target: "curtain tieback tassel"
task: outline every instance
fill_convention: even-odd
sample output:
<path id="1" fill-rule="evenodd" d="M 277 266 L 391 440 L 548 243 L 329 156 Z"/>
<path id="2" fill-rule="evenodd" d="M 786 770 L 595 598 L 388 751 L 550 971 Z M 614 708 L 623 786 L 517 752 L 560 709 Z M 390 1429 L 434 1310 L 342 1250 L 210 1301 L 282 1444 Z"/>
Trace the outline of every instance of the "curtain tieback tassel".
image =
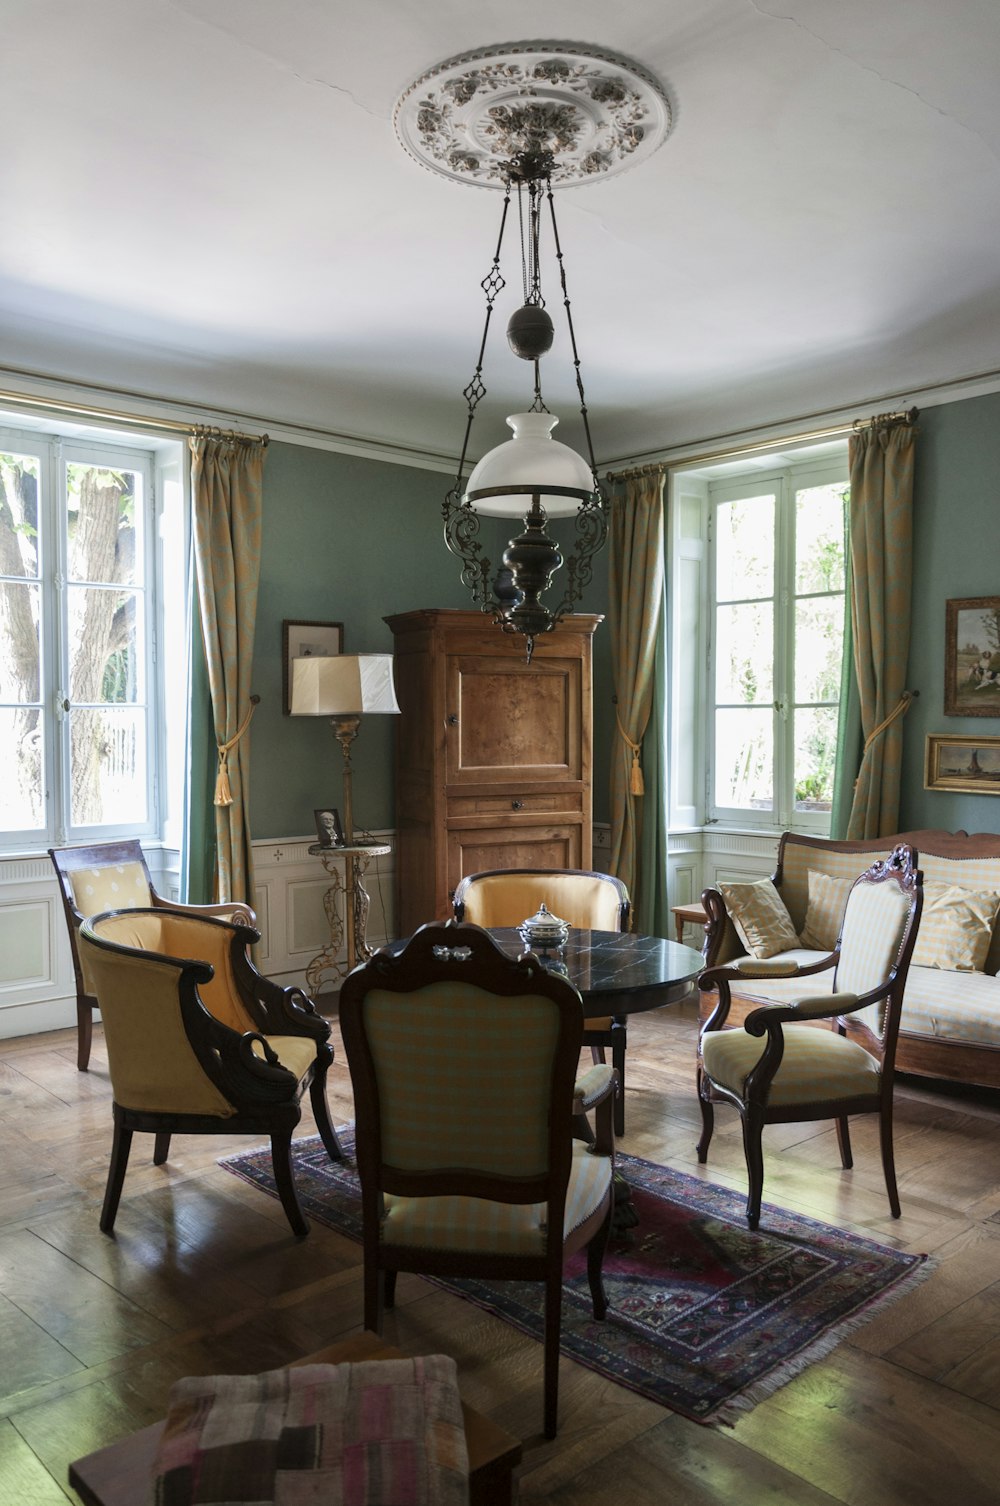
<path id="1" fill-rule="evenodd" d="M 233 804 L 233 800 L 228 772 L 228 755 L 247 730 L 259 700 L 259 696 L 251 696 L 248 712 L 234 736 L 226 742 L 218 745 L 218 757 L 219 763 L 213 804 L 218 807 L 227 807 Z"/>
<path id="2" fill-rule="evenodd" d="M 631 751 L 632 757 L 629 786 L 631 794 L 639 796 L 644 795 L 645 791 L 644 778 L 640 760 L 641 744 L 632 740 L 624 728 L 619 714 L 616 710 L 616 716 L 619 732 Z"/>
<path id="3" fill-rule="evenodd" d="M 877 738 L 881 736 L 896 719 L 907 711 L 913 699 L 920 695 L 918 690 L 911 691 L 907 690 L 902 693 L 899 701 L 893 709 L 872 731 L 866 739 L 863 750 L 866 754 Z"/>

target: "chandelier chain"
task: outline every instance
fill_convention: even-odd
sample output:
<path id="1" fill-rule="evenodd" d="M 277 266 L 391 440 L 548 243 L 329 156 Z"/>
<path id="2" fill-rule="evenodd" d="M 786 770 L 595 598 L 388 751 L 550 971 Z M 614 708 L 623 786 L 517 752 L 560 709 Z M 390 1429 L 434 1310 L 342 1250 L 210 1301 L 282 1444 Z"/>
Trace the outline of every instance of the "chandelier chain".
<path id="1" fill-rule="evenodd" d="M 580 400 L 580 410 L 584 428 L 591 471 L 594 477 L 596 492 L 603 498 L 597 473 L 586 400 L 567 284 L 563 254 L 558 231 L 551 181 L 548 180 L 547 194 L 553 233 L 553 242 L 557 261 L 570 340 L 577 388 Z"/>

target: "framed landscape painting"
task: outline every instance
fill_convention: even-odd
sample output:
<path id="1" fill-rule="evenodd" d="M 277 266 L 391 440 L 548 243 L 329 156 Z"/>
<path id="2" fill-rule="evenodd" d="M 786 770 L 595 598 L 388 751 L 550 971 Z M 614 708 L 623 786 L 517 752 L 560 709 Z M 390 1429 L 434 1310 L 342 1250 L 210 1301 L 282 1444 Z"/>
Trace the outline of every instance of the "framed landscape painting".
<path id="1" fill-rule="evenodd" d="M 984 716 L 1000 718 L 1000 596 L 948 600 L 946 604 L 946 646 L 944 714 L 951 716 Z"/>
<path id="2" fill-rule="evenodd" d="M 985 737 L 938 734 L 928 734 L 926 742 L 925 771 L 925 787 L 929 789 L 1000 795 L 1000 737 Z"/>

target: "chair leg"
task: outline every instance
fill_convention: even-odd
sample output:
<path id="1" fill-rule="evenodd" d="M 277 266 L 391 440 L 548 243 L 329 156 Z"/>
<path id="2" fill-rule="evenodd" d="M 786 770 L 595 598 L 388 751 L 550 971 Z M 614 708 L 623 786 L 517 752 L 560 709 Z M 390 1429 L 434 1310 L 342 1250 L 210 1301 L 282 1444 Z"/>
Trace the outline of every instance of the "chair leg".
<path id="1" fill-rule="evenodd" d="M 836 1121 L 837 1136 L 842 1165 L 843 1169 L 850 1169 L 854 1166 L 850 1138 L 848 1116 L 844 1115 L 838 1117 Z"/>
<path id="2" fill-rule="evenodd" d="M 546 1281 L 544 1341 L 544 1436 L 549 1439 L 555 1439 L 557 1432 L 562 1288 L 561 1262 L 553 1274 L 551 1271 Z"/>
<path id="3" fill-rule="evenodd" d="M 153 1163 L 158 1166 L 163 1164 L 167 1161 L 171 1139 L 171 1133 L 166 1131 L 156 1133 L 154 1140 L 154 1150 Z"/>
<path id="4" fill-rule="evenodd" d="M 122 1124 L 119 1115 L 116 1113 L 110 1166 L 99 1226 L 102 1232 L 110 1234 L 114 1225 L 123 1185 L 131 1146 L 133 1131 Z"/>
<path id="5" fill-rule="evenodd" d="M 291 1162 L 291 1150 L 292 1128 L 277 1129 L 272 1132 L 271 1139 L 272 1163 L 276 1186 L 285 1213 L 294 1234 L 299 1238 L 309 1233 L 309 1225 L 302 1211 L 294 1181 Z"/>
<path id="6" fill-rule="evenodd" d="M 744 1146 L 748 1175 L 748 1197 L 746 1213 L 749 1229 L 756 1230 L 759 1225 L 764 1172 L 762 1148 L 763 1115 L 749 1107 L 744 1113 L 742 1122 Z"/>
<path id="7" fill-rule="evenodd" d="M 615 1040 L 612 1049 L 612 1057 L 613 1065 L 618 1073 L 618 1091 L 614 1104 L 614 1132 L 616 1137 L 623 1137 L 625 1133 L 625 1105 L 624 1101 L 625 1087 L 625 1063 L 626 1049 L 624 1041 Z"/>
<path id="8" fill-rule="evenodd" d="M 395 1305 L 395 1298 L 397 1271 L 393 1270 L 386 1270 L 384 1273 L 384 1304 L 386 1309 L 392 1309 Z"/>
<path id="9" fill-rule="evenodd" d="M 606 1055 L 604 1045 L 591 1045 L 592 1064 L 596 1065 L 606 1063 Z"/>
<path id="10" fill-rule="evenodd" d="M 323 1144 L 331 1160 L 342 1161 L 346 1158 L 331 1120 L 326 1095 L 326 1071 L 317 1069 L 309 1088 L 311 1104 L 315 1121 Z"/>
<path id="11" fill-rule="evenodd" d="M 612 1187 L 606 1218 L 587 1246 L 587 1270 L 595 1320 L 602 1321 L 606 1318 L 608 1303 L 603 1281 L 603 1264 L 610 1235 L 614 1210 L 614 1188 Z"/>
<path id="12" fill-rule="evenodd" d="M 706 1164 L 709 1146 L 714 1132 L 714 1105 L 705 1095 L 705 1089 L 702 1071 L 699 1067 L 697 1082 L 698 1098 L 702 1121 L 702 1134 L 697 1146 L 697 1158 L 700 1164 Z"/>
<path id="13" fill-rule="evenodd" d="M 382 1332 L 386 1292 L 386 1272 L 377 1265 L 375 1257 L 366 1250 L 364 1260 L 363 1283 L 364 1328 L 380 1336 Z"/>
<path id="14" fill-rule="evenodd" d="M 880 1139 L 883 1169 L 890 1206 L 891 1215 L 895 1218 L 901 1217 L 901 1209 L 895 1173 L 894 1160 L 892 1113 L 892 1102 L 891 1098 L 883 1105 L 880 1115 Z"/>
<path id="15" fill-rule="evenodd" d="M 87 1071 L 91 1052 L 93 1028 L 93 1008 L 90 1003 L 78 999 L 77 1006 L 78 1046 L 77 1065 L 80 1072 Z"/>

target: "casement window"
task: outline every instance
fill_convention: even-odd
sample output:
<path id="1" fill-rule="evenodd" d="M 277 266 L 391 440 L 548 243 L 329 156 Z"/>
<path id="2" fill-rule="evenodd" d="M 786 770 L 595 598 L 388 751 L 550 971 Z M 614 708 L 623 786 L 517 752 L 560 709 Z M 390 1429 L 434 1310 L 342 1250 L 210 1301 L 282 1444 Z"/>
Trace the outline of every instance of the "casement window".
<path id="1" fill-rule="evenodd" d="M 709 821 L 828 833 L 832 802 L 844 635 L 845 589 L 845 516 L 848 486 L 846 456 L 730 475 L 710 481 L 707 488 L 709 601 L 708 606 L 707 780 L 706 811 Z"/>
<path id="2" fill-rule="evenodd" d="M 156 658 L 158 622 L 152 452 L 128 444 L 61 437 L 28 429 L 0 429 L 0 802 L 0 838 L 8 850 L 158 831 L 159 717 L 164 676 Z"/>

